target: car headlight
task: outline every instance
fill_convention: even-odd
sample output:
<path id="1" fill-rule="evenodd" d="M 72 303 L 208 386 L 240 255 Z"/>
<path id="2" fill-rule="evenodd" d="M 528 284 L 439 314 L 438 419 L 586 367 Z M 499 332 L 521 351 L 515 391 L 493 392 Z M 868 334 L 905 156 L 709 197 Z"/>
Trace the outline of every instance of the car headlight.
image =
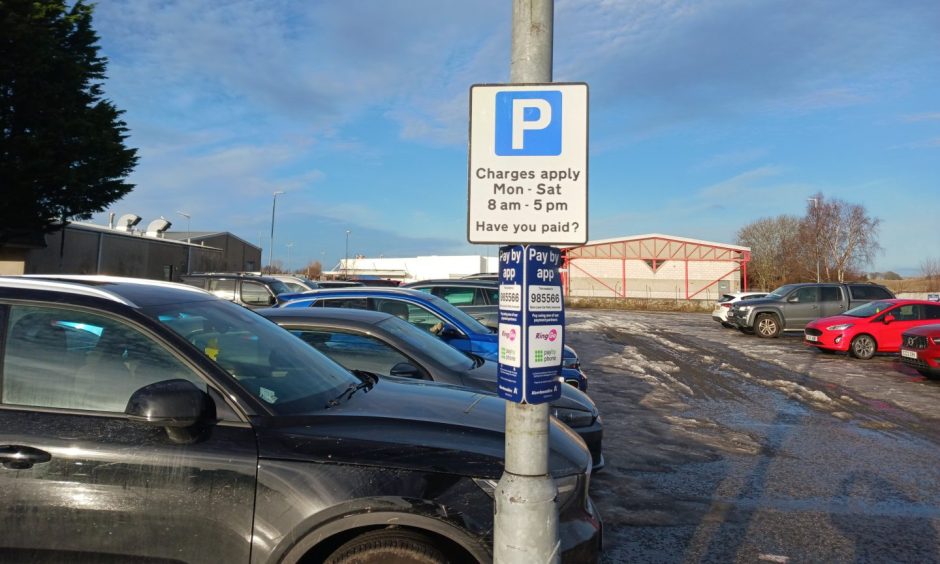
<path id="1" fill-rule="evenodd" d="M 551 414 L 570 427 L 574 428 L 590 426 L 595 421 L 595 416 L 592 412 L 572 409 L 559 407 L 552 408 Z"/>
<path id="2" fill-rule="evenodd" d="M 498 480 L 493 479 L 473 478 L 473 480 L 476 484 L 479 487 L 491 498 L 495 499 L 495 490 L 498 484 Z"/>
<path id="3" fill-rule="evenodd" d="M 583 488 L 586 500 L 589 486 L 589 474 L 577 475 L 578 474 L 554 479 L 557 493 L 556 499 L 557 507 L 561 510 L 577 496 Z M 495 491 L 498 485 L 498 480 L 490 479 L 474 478 L 473 480 L 491 499 L 495 499 Z"/>
<path id="4" fill-rule="evenodd" d="M 843 323 L 826 327 L 827 330 L 832 331 L 843 331 L 855 325 L 852 323 Z"/>

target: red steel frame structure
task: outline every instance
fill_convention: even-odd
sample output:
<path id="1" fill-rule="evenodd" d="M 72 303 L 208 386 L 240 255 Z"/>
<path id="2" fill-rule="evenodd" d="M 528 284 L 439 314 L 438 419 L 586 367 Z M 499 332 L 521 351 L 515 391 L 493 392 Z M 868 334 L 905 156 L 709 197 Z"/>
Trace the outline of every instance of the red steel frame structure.
<path id="1" fill-rule="evenodd" d="M 621 260 L 622 283 L 619 297 L 626 298 L 626 260 L 652 261 L 652 271 L 657 271 L 657 263 L 667 261 L 683 261 L 685 274 L 685 299 L 691 299 L 735 272 L 741 272 L 742 289 L 747 292 L 747 264 L 750 260 L 750 252 L 748 248 L 654 234 L 609 241 L 601 241 L 580 246 L 563 249 L 563 262 L 562 279 L 565 295 L 570 296 L 570 273 L 573 269 L 584 274 L 616 295 L 618 291 L 605 283 L 600 279 L 576 264 L 577 259 L 596 259 Z M 731 262 L 735 264 L 728 272 L 691 294 L 689 288 L 688 266 L 690 262 Z"/>

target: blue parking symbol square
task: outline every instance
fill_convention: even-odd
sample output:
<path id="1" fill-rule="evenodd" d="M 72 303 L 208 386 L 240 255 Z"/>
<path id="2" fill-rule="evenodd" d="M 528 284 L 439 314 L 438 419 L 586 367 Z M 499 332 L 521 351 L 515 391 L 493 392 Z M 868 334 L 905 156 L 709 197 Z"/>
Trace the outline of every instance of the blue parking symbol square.
<path id="1" fill-rule="evenodd" d="M 499 156 L 559 156 L 562 150 L 562 91 L 505 91 L 496 93 L 495 102 L 495 153 Z"/>

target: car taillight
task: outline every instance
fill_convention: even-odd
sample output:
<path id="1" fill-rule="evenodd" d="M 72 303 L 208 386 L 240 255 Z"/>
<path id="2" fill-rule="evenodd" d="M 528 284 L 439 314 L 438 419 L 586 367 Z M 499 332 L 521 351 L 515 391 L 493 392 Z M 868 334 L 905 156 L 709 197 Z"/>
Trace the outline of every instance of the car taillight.
<path id="1" fill-rule="evenodd" d="M 721 307 L 728 308 L 730 309 L 731 308 L 731 304 L 729 303 L 724 303 L 720 304 Z"/>

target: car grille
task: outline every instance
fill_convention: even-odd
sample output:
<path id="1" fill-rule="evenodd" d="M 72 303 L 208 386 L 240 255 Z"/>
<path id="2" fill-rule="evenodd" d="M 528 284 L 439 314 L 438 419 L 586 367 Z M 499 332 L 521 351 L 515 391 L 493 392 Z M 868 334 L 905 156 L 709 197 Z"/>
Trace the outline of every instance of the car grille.
<path id="1" fill-rule="evenodd" d="M 921 350 L 926 349 L 928 344 L 927 337 L 916 335 L 904 334 L 902 337 L 902 346 L 909 349 Z"/>
<path id="2" fill-rule="evenodd" d="M 806 328 L 805 330 L 805 334 L 807 335 L 816 336 L 820 336 L 823 334 L 821 330 L 813 328 Z"/>
<path id="3" fill-rule="evenodd" d="M 924 361 L 919 359 L 915 359 L 906 357 L 900 357 L 904 364 L 908 365 L 917 369 L 930 369 L 929 365 Z"/>

